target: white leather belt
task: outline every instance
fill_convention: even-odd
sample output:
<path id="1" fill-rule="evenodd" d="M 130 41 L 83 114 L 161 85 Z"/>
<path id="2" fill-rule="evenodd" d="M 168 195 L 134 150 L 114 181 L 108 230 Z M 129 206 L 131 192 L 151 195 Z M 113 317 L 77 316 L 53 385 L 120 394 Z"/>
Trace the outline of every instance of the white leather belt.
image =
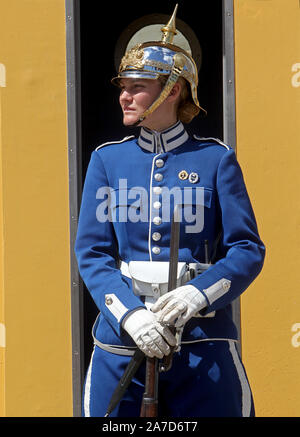
<path id="1" fill-rule="evenodd" d="M 157 261 L 132 261 L 128 263 L 122 261 L 120 268 L 122 274 L 132 280 L 132 285 L 134 293 L 138 296 L 143 296 L 147 297 L 146 301 L 153 303 L 162 295 L 168 292 L 169 262 Z M 182 286 L 193 278 L 209 268 L 211 264 L 179 262 L 177 272 L 177 287 Z"/>

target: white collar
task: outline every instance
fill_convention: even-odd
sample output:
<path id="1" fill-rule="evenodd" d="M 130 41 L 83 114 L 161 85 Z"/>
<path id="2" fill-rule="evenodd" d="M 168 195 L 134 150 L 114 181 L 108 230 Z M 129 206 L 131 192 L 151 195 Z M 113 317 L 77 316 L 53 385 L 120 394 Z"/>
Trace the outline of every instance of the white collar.
<path id="1" fill-rule="evenodd" d="M 138 140 L 139 146 L 148 151 L 156 153 L 165 152 L 172 150 L 186 142 L 189 137 L 182 123 L 179 120 L 175 125 L 165 130 L 160 132 L 152 131 L 144 127 L 141 128 L 140 134 Z"/>

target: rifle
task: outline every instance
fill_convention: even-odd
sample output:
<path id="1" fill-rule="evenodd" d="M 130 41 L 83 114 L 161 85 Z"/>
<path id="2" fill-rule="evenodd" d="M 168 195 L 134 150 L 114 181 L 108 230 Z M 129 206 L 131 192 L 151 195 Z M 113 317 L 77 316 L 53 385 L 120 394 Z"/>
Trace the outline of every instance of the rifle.
<path id="1" fill-rule="evenodd" d="M 143 396 L 140 414 L 140 417 L 157 417 L 158 411 L 158 386 L 159 372 L 167 371 L 171 368 L 174 350 L 176 346 L 171 349 L 170 355 L 164 357 L 162 363 L 159 363 L 158 358 L 154 357 L 152 358 L 146 357 L 145 391 Z M 168 288 L 168 292 L 176 288 L 177 284 L 178 256 L 180 231 L 179 206 L 175 204 L 171 227 L 170 256 L 169 269 Z M 175 336 L 176 331 L 176 327 L 168 327 Z"/>
<path id="2" fill-rule="evenodd" d="M 158 358 L 154 357 L 153 358 L 147 357 L 146 362 L 145 391 L 144 392 L 141 406 L 140 417 L 157 417 L 158 413 L 158 390 L 159 368 L 159 363 Z"/>

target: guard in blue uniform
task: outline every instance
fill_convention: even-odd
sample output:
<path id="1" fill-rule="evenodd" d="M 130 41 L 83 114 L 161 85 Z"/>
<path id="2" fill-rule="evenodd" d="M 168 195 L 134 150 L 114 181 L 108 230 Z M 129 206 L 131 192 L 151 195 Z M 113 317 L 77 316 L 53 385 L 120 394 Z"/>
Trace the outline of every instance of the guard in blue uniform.
<path id="1" fill-rule="evenodd" d="M 121 103 L 125 120 L 135 115 L 139 96 L 146 97 L 141 90 L 132 90 L 132 84 L 160 83 L 161 91 L 134 123 L 142 127 L 138 138 L 131 136 L 99 146 L 92 154 L 85 180 L 75 249 L 81 275 L 99 310 L 99 314 L 92 330 L 95 344 L 85 382 L 83 405 L 83 415 L 88 416 L 104 416 L 111 396 L 136 348 L 140 348 L 146 355 L 161 358 L 170 352 L 170 348 L 180 341 L 180 347 L 174 355 L 172 367 L 168 372 L 159 374 L 159 415 L 165 417 L 195 417 L 254 416 L 253 399 L 245 371 L 236 347 L 237 331 L 232 319 L 231 303 L 245 291 L 262 269 L 265 249 L 259 236 L 255 219 L 243 178 L 234 150 L 217 139 L 190 137 L 183 126 L 202 110 L 197 99 L 197 68 L 190 54 L 172 43 L 175 29 L 175 11 L 170 21 L 163 29 L 162 41 L 143 43 L 129 50 L 122 59 L 118 76 L 112 81 L 121 87 L 121 94 L 134 96 L 136 104 Z M 112 413 L 113 417 L 135 417 L 139 415 L 145 380 L 145 367 L 141 366 L 120 403 Z M 180 239 L 177 288 L 167 294 L 171 219 L 175 204 L 180 206 Z M 182 105 L 176 106 L 177 120 L 165 129 L 153 129 L 155 116 L 167 104 L 172 104 L 172 93 L 185 87 L 188 91 Z M 181 337 L 174 336 L 168 328 L 169 324 L 175 324 Z"/>

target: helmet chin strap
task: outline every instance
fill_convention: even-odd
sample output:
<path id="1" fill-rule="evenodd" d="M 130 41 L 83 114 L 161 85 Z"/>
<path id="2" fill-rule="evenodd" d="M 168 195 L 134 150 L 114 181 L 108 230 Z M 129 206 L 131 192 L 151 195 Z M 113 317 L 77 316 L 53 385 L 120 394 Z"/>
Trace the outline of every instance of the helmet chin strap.
<path id="1" fill-rule="evenodd" d="M 154 101 L 148 109 L 141 115 L 137 121 L 128 127 L 136 127 L 158 108 L 162 103 L 168 96 L 181 74 L 184 68 L 185 64 L 185 59 L 184 55 L 180 53 L 176 53 L 173 58 L 173 65 L 172 70 L 164 87 L 158 98 Z"/>

